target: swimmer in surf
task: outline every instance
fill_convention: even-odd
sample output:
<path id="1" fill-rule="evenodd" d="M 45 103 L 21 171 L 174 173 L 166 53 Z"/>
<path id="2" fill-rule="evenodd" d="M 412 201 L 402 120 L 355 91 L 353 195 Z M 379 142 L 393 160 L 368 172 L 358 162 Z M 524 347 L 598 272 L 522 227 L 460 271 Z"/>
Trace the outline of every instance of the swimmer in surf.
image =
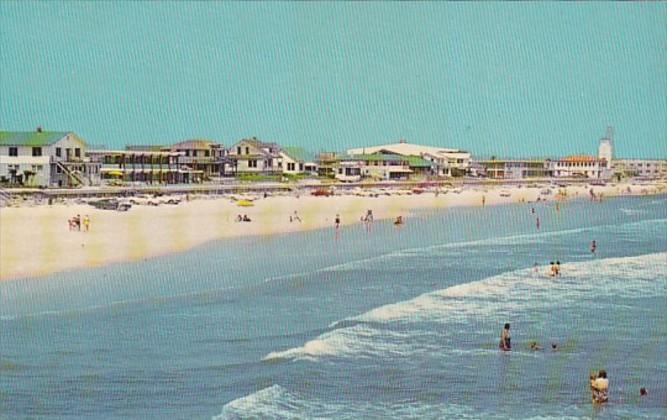
<path id="1" fill-rule="evenodd" d="M 512 350 L 511 349 L 510 324 L 509 323 L 505 323 L 503 330 L 501 332 L 499 345 L 499 349 L 506 351 Z"/>

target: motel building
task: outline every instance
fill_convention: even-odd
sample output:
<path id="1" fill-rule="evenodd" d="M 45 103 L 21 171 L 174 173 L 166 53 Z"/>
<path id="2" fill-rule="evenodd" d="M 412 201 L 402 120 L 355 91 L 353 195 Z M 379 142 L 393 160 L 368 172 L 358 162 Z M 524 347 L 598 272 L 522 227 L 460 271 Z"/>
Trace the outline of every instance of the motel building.
<path id="1" fill-rule="evenodd" d="M 552 172 L 549 168 L 549 163 L 543 159 L 493 159 L 483 159 L 474 161 L 474 165 L 480 175 L 484 175 L 489 178 L 498 179 L 511 179 L 540 178 L 552 176 Z"/>
<path id="2" fill-rule="evenodd" d="M 627 177 L 637 177 L 649 179 L 663 178 L 667 177 L 667 160 L 632 159 L 616 159 L 612 161 L 613 172 Z"/>
<path id="3" fill-rule="evenodd" d="M 96 185 L 100 182 L 100 164 L 93 161 L 87 156 L 87 143 L 72 132 L 47 132 L 38 127 L 36 131 L 28 132 L 12 132 L 4 131 L 0 132 L 0 185 L 34 187 L 70 187 Z"/>
<path id="4" fill-rule="evenodd" d="M 179 163 L 180 152 L 149 150 L 93 150 L 88 153 L 91 159 L 101 164 L 101 178 L 108 183 L 117 182 L 121 183 L 132 182 L 152 184 L 170 184 L 196 182 L 202 176 L 202 171 L 194 171 L 187 169 L 182 169 Z"/>

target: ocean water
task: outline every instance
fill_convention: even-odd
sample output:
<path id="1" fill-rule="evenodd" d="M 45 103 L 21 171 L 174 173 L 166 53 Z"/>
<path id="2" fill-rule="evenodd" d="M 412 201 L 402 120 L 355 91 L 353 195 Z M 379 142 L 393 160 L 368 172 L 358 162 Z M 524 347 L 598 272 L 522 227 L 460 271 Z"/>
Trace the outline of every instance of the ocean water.
<path id="1" fill-rule="evenodd" d="M 407 216 L 405 225 L 397 229 L 389 222 L 376 222 L 369 233 L 360 225 L 343 228 L 337 240 L 332 230 L 213 242 L 181 254 L 0 284 L 0 417 L 5 418 L 262 418 L 592 418 L 666 418 L 667 405 L 667 196 L 610 199 L 598 204 L 582 200 L 563 203 L 559 212 L 550 204 L 530 204 L 420 212 Z M 589 371 L 606 368 L 610 379 L 610 402 L 603 407 L 592 407 L 588 386 Z M 501 352 L 496 348 L 503 323 L 512 323 L 512 352 Z M 560 260 L 563 274 L 555 279 L 546 275 L 550 260 Z M 528 342 L 539 341 L 546 350 L 529 351 Z M 594 238 L 599 245 L 595 256 L 587 249 Z M 639 398 L 639 387 L 647 387 L 649 396 Z M 542 219 L 540 230 L 535 229 L 535 217 Z"/>

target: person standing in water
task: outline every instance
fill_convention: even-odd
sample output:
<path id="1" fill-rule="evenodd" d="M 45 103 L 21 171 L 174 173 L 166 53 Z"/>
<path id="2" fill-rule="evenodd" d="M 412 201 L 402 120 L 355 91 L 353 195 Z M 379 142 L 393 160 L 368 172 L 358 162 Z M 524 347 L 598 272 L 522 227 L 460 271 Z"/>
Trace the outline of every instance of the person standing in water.
<path id="1" fill-rule="evenodd" d="M 600 370 L 597 375 L 597 378 L 591 377 L 591 385 L 592 399 L 593 403 L 597 403 L 599 404 L 608 402 L 608 395 L 609 381 L 605 370 Z"/>
<path id="2" fill-rule="evenodd" d="M 501 332 L 500 336 L 499 349 L 506 351 L 512 350 L 511 349 L 510 324 L 509 323 L 505 323 L 503 330 Z"/>
<path id="3" fill-rule="evenodd" d="M 540 227 L 540 220 L 538 216 L 536 219 L 536 227 L 539 231 Z"/>
<path id="4" fill-rule="evenodd" d="M 590 251 L 591 253 L 595 254 L 597 247 L 596 240 L 594 240 L 591 242 Z"/>

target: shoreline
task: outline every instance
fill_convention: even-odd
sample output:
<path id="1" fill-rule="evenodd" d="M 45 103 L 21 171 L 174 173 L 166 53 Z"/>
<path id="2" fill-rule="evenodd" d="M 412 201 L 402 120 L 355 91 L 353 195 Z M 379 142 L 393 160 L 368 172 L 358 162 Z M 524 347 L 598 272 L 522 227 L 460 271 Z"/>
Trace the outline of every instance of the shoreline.
<path id="1" fill-rule="evenodd" d="M 368 209 L 372 209 L 375 220 L 392 219 L 402 215 L 408 224 L 413 210 L 467 206 L 482 206 L 482 196 L 487 206 L 503 204 L 536 202 L 538 197 L 550 203 L 580 198 L 589 199 L 589 188 L 606 198 L 620 196 L 655 195 L 667 191 L 664 181 L 638 186 L 627 183 L 605 186 L 572 185 L 565 187 L 529 187 L 532 183 L 508 186 L 476 185 L 436 192 L 427 191 L 417 194 L 404 190 L 375 190 L 377 196 L 363 196 L 352 192 L 328 197 L 281 195 L 271 195 L 263 199 L 259 192 L 253 196 L 236 195 L 235 199 L 252 199 L 253 207 L 241 207 L 229 196 L 204 197 L 171 205 L 152 206 L 136 205 L 126 212 L 97 209 L 87 204 L 59 204 L 28 207 L 4 207 L 0 212 L 0 282 L 31 278 L 37 279 L 53 273 L 151 258 L 188 250 L 211 241 L 242 236 L 272 235 L 328 228 L 334 229 L 334 219 L 339 213 L 342 226 L 357 224 Z M 69 231 L 67 220 L 77 214 L 90 216 L 91 223 L 90 232 Z M 236 222 L 236 216 L 247 214 L 253 222 Z M 288 220 L 296 211 L 302 222 Z M 547 188 L 553 190 L 547 195 L 541 193 Z M 564 197 L 557 196 L 559 192 L 567 193 Z"/>

